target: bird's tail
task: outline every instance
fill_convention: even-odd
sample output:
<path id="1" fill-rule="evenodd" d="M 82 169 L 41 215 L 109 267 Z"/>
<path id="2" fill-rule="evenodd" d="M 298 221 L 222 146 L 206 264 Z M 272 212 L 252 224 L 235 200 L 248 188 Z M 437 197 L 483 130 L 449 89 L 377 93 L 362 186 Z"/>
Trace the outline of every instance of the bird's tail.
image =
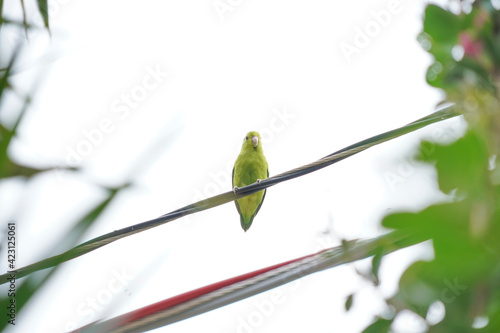
<path id="1" fill-rule="evenodd" d="M 242 227 L 245 232 L 249 229 L 253 221 L 254 217 L 255 216 L 251 216 L 248 221 L 245 221 L 245 220 L 243 216 L 244 215 L 240 215 L 240 222 Z"/>

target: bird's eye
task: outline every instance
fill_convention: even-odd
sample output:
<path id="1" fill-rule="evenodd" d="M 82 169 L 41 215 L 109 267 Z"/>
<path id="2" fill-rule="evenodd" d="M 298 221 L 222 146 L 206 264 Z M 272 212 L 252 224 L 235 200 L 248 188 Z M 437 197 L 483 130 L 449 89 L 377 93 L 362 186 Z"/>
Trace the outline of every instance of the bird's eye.
<path id="1" fill-rule="evenodd" d="M 247 137 L 246 135 L 245 140 L 248 140 L 248 136 Z"/>

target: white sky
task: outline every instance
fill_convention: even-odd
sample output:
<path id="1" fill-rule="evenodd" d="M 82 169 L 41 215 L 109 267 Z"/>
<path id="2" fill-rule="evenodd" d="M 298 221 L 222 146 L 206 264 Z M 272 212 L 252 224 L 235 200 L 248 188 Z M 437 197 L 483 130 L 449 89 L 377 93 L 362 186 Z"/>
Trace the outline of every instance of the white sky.
<path id="1" fill-rule="evenodd" d="M 22 92 L 29 91 L 34 78 L 44 77 L 15 144 L 15 159 L 41 165 L 79 165 L 85 172 L 78 174 L 51 172 L 35 178 L 26 188 L 16 180 L 0 183 L 1 220 L 14 217 L 18 224 L 19 254 L 18 267 L 40 260 L 81 213 L 103 198 L 103 192 L 87 183 L 117 185 L 134 175 L 135 185 L 120 196 L 85 236 L 85 240 L 162 215 L 206 196 L 227 191 L 231 188 L 229 173 L 247 131 L 260 130 L 272 175 L 303 165 L 367 137 L 398 127 L 431 113 L 442 95 L 425 83 L 425 71 L 431 60 L 417 43 L 424 3 L 419 1 L 360 1 L 336 3 L 329 1 L 260 1 L 250 0 L 192 1 L 96 1 L 50 0 L 52 39 L 45 32 L 32 34 L 16 82 Z M 416 210 L 441 197 L 437 192 L 432 169 L 420 167 L 409 157 L 421 138 L 435 138 L 440 128 L 448 140 L 460 133 L 462 123 L 456 118 L 371 149 L 323 170 L 270 188 L 264 203 L 250 230 L 244 234 L 232 203 L 126 238 L 63 265 L 52 281 L 18 317 L 16 327 L 8 332 L 60 332 L 104 316 L 114 316 L 201 286 L 337 245 L 340 240 L 378 236 L 381 216 L 400 208 Z M 391 255 L 382 263 L 382 285 L 376 289 L 354 272 L 368 267 L 365 261 L 315 274 L 289 285 L 164 328 L 157 331 L 180 332 L 360 332 L 376 315 L 384 312 L 380 298 L 394 294 L 399 277 L 411 259 L 432 256 L 426 245 Z M 14 97 L 0 115 L 8 123 L 17 110 Z M 5 15 L 19 17 L 19 1 L 6 1 Z M 282 297 L 271 311 L 259 310 L 259 304 L 267 304 L 276 292 Z M 12 46 L 20 36 L 8 29 L 2 42 Z M 344 312 L 345 298 L 356 291 L 352 311 Z M 341 45 L 359 46 L 357 52 L 346 58 Z M 33 4 L 27 3 L 29 18 L 38 20 Z M 213 3 L 230 6 L 231 11 L 217 12 Z M 409 317 L 405 326 L 418 330 L 418 322 Z M 363 39 L 358 32 L 368 29 L 371 35 Z M 125 288 L 116 282 L 116 276 L 121 275 Z M 387 180 L 397 174 L 397 183 Z"/>

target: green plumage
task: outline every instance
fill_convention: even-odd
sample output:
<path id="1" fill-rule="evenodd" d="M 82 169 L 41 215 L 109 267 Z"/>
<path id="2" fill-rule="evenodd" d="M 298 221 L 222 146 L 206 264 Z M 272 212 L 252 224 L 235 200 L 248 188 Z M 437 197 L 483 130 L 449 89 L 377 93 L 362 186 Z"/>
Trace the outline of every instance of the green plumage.
<path id="1" fill-rule="evenodd" d="M 233 170 L 232 183 L 235 192 L 238 188 L 246 186 L 267 178 L 269 175 L 267 162 L 263 152 L 260 135 L 258 132 L 252 131 L 247 134 L 244 140 L 241 151 L 235 163 Z M 246 231 L 249 229 L 265 198 L 266 190 L 262 190 L 240 199 L 235 200 L 236 207 L 240 216 L 241 227 Z"/>

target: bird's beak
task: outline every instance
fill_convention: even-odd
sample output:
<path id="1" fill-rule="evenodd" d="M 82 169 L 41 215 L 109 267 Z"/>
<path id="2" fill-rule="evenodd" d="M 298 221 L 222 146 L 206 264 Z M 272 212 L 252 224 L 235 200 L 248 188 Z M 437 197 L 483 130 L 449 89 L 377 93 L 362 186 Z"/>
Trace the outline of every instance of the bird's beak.
<path id="1" fill-rule="evenodd" d="M 252 139 L 252 143 L 254 148 L 256 148 L 258 146 L 259 138 L 257 136 L 253 136 Z"/>

